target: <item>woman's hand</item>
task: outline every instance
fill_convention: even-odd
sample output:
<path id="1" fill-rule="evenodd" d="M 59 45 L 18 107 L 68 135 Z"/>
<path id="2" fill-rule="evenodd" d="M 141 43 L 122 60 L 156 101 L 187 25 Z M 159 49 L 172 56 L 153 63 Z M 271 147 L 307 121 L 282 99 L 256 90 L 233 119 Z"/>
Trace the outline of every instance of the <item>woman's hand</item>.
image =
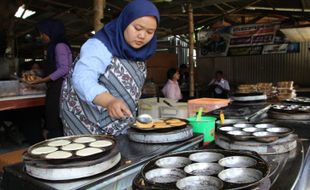
<path id="1" fill-rule="evenodd" d="M 119 119 L 127 117 L 132 115 L 130 111 L 124 101 L 120 99 L 115 98 L 115 99 L 110 102 L 107 106 L 106 108 L 107 108 L 109 115 L 113 118 Z"/>
<path id="2" fill-rule="evenodd" d="M 98 95 L 97 95 L 93 101 L 94 104 L 102 106 L 106 108 L 110 117 L 117 119 L 122 119 L 132 115 L 132 114 L 127 105 L 122 99 L 119 99 L 106 92 L 103 93 Z"/>
<path id="3" fill-rule="evenodd" d="M 32 84 L 38 84 L 43 83 L 42 78 L 38 78 L 32 81 L 27 81 L 27 83 Z"/>
<path id="4" fill-rule="evenodd" d="M 45 83 L 51 80 L 49 76 L 42 78 L 41 77 L 37 77 L 33 80 L 31 81 L 27 81 L 27 83 L 32 84 L 36 84 Z"/>
<path id="5" fill-rule="evenodd" d="M 220 90 L 225 90 L 222 86 L 217 84 L 216 87 L 217 88 L 222 89 Z"/>

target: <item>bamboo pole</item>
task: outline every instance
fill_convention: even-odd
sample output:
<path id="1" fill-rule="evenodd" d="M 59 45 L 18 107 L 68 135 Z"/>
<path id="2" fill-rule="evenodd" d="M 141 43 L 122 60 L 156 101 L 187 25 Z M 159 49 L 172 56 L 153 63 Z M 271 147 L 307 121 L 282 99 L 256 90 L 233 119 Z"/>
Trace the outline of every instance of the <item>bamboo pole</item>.
<path id="1" fill-rule="evenodd" d="M 15 26 L 14 19 L 10 19 L 9 28 L 8 26 L 7 35 L 7 45 L 6 52 L 5 52 L 7 57 L 10 58 L 14 58 L 16 56 L 15 47 L 15 43 L 14 28 Z"/>
<path id="2" fill-rule="evenodd" d="M 95 32 L 96 32 L 102 28 L 103 27 L 103 23 L 101 22 L 101 19 L 105 18 L 104 17 L 104 11 L 106 4 L 106 0 L 94 0 L 94 28 Z"/>
<path id="3" fill-rule="evenodd" d="M 188 6 L 188 10 L 189 28 L 189 70 L 190 68 L 189 75 L 190 75 L 189 78 L 190 83 L 189 88 L 189 97 L 194 97 L 195 88 L 194 71 L 193 51 L 194 47 L 194 26 L 193 9 L 191 3 Z"/>

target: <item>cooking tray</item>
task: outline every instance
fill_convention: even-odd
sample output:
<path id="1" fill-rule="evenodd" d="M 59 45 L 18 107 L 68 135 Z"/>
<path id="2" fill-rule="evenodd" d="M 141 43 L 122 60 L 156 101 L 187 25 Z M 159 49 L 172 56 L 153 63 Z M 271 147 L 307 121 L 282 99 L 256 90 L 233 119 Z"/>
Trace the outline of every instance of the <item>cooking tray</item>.
<path id="1" fill-rule="evenodd" d="M 141 131 L 147 132 L 148 131 L 165 132 L 170 131 L 178 129 L 185 128 L 188 124 L 189 123 L 186 119 L 176 118 L 166 118 L 162 119 L 158 119 L 161 121 L 164 121 L 167 125 L 167 127 L 161 128 L 155 128 L 153 124 L 153 127 L 149 128 L 140 128 L 138 127 L 134 124 L 130 125 L 130 127 L 136 130 Z M 171 120 L 175 120 L 175 119 L 185 123 L 184 125 L 176 126 L 171 125 L 168 123 L 170 119 Z M 157 120 L 156 120 L 154 121 L 159 121 Z"/>
<path id="2" fill-rule="evenodd" d="M 269 110 L 270 104 L 267 104 L 266 102 L 262 105 L 246 105 L 248 106 L 242 105 L 244 106 L 239 105 L 235 105 L 233 104 L 226 107 L 220 108 L 216 110 L 212 111 L 208 113 L 204 113 L 204 115 L 211 115 L 217 117 L 219 117 L 219 115 L 221 111 L 224 113 L 225 117 L 225 123 L 227 118 L 229 121 L 229 119 L 250 120 L 253 118 L 258 117 L 258 116 L 263 114 Z M 228 122 L 231 123 L 233 122 Z M 223 124 L 226 125 L 228 124 Z"/>
<path id="3" fill-rule="evenodd" d="M 265 94 L 261 93 L 237 93 L 233 94 L 230 98 L 234 101 L 242 102 L 255 101 L 259 101 L 266 100 L 267 98 L 267 96 Z"/>
<path id="4" fill-rule="evenodd" d="M 284 127 L 270 123 L 237 123 L 239 124 L 235 124 L 232 126 L 226 126 L 218 127 L 216 131 L 234 140 L 240 141 L 255 140 L 261 142 L 272 142 L 279 139 L 280 138 L 288 135 L 294 132 L 294 129 L 286 126 Z"/>
<path id="5" fill-rule="evenodd" d="M 288 99 L 283 102 L 288 103 L 297 104 L 304 105 L 310 105 L 310 98 L 306 97 L 296 97 L 294 98 Z"/>
<path id="6" fill-rule="evenodd" d="M 252 96 L 257 96 L 264 95 L 264 93 L 260 92 L 254 92 L 250 93 L 236 93 L 232 94 L 232 96 L 237 97 Z"/>
<path id="7" fill-rule="evenodd" d="M 194 150 L 174 153 L 161 156 L 153 159 L 143 166 L 143 167 L 133 182 L 134 189 L 168 189 L 173 190 L 178 189 L 177 183 L 181 184 L 180 179 L 184 183 L 186 177 L 195 176 L 187 173 L 185 177 L 183 172 L 187 166 L 183 168 L 173 168 L 173 173 L 180 177 L 176 182 L 160 183 L 152 181 L 152 178 L 148 178 L 151 171 L 155 171 L 161 168 L 156 165 L 156 162 L 161 159 L 169 157 L 185 157 L 189 158 L 195 154 L 203 154 L 214 153 L 221 154 L 223 157 L 219 160 L 214 160 L 208 164 L 222 165 L 223 170 L 212 175 L 208 175 L 214 178 L 218 181 L 222 182 L 222 186 L 218 189 L 250 189 L 254 188 L 260 184 L 264 180 L 269 176 L 270 170 L 268 163 L 263 160 L 256 152 L 248 151 L 229 150 L 213 149 L 209 149 L 205 150 Z M 238 169 L 243 162 L 251 160 L 251 164 L 241 167 L 243 173 L 249 172 L 254 174 L 258 173 L 257 178 L 254 182 L 247 183 L 245 182 L 237 183 L 240 176 L 235 177 L 236 182 L 232 183 L 224 180 L 232 180 L 227 178 L 227 173 L 231 173 L 229 169 Z M 225 166 L 225 161 L 227 164 L 227 158 L 229 163 L 233 163 L 229 160 L 231 159 L 237 163 L 237 165 L 231 165 L 228 167 Z M 189 166 L 198 162 L 192 161 L 192 163 L 188 165 Z M 245 178 L 245 180 L 249 180 L 249 178 Z M 154 176 L 157 173 L 153 172 Z M 163 169 L 169 169 L 168 167 Z"/>
<path id="8" fill-rule="evenodd" d="M 291 104 L 274 104 L 271 108 L 268 113 L 268 116 L 271 118 L 287 120 L 310 120 L 310 107 L 309 105 Z"/>
<path id="9" fill-rule="evenodd" d="M 103 156 L 104 155 L 105 155 L 113 149 L 114 149 L 116 145 L 116 141 L 112 136 L 106 135 L 75 135 L 77 136 L 72 136 L 60 137 L 46 140 L 33 145 L 30 147 L 28 149 L 23 155 L 23 160 L 27 162 L 47 162 L 53 164 L 57 164 L 75 161 L 89 160 L 93 160 Z M 33 154 L 33 150 L 37 148 L 44 147 L 54 147 L 58 150 L 55 151 L 62 151 L 62 148 L 66 145 L 62 146 L 49 146 L 56 141 L 63 140 L 71 142 L 67 145 L 72 144 L 77 140 L 82 138 L 91 138 L 95 139 L 95 141 L 89 142 L 81 142 L 77 144 L 83 144 L 84 148 L 76 150 L 66 150 L 66 152 L 69 152 L 73 155 L 67 158 L 46 158 L 46 156 L 50 153 L 37 154 Z M 84 156 L 76 155 L 77 151 L 81 150 L 87 148 L 96 148 L 101 150 L 102 151 L 94 154 Z M 107 146 L 101 147 L 98 147 L 91 143 L 93 143 L 101 140 L 108 141 L 111 143 Z"/>
<path id="10" fill-rule="evenodd" d="M 310 105 L 306 105 L 290 104 L 274 104 L 276 105 L 272 105 L 270 111 L 283 113 L 296 114 L 310 114 Z"/>

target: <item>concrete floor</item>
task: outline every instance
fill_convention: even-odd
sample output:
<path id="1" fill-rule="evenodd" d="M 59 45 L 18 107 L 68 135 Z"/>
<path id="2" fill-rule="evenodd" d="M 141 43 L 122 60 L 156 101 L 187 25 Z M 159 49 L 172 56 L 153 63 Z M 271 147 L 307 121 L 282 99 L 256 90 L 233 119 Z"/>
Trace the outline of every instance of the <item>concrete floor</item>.
<path id="1" fill-rule="evenodd" d="M 4 153 L 16 150 L 29 146 L 30 145 L 26 143 L 25 140 L 24 136 L 19 132 L 18 128 L 14 126 L 6 127 L 0 126 L 0 157 L 2 153 Z"/>
<path id="2" fill-rule="evenodd" d="M 19 132 L 17 128 L 13 127 L 9 129 L 7 127 L 5 131 L 3 127 L 4 126 L 0 126 L 0 156 L 1 158 L 1 154 L 13 151 L 24 148 L 29 146 L 30 145 L 25 142 L 25 139 L 21 133 Z M 3 174 L 0 170 L 0 184 L 1 186 L 2 176 Z M 0 185 L 0 190 L 4 190 L 1 187 Z"/>

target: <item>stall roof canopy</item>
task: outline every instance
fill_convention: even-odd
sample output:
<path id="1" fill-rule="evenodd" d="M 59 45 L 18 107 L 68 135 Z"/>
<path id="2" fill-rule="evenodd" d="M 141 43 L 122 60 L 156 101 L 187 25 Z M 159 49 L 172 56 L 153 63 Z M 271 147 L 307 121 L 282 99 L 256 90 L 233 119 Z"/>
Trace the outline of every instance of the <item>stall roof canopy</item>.
<path id="1" fill-rule="evenodd" d="M 159 9 L 161 16 L 161 21 L 158 33 L 159 38 L 171 35 L 179 35 L 188 33 L 188 4 L 192 5 L 194 17 L 194 25 L 196 30 L 202 27 L 213 27 L 213 28 L 232 25 L 273 22 L 279 22 L 282 28 L 293 28 L 297 27 L 308 26 L 310 22 L 310 1 L 306 0 L 209 0 L 153 0 Z M 41 20 L 48 18 L 54 18 L 62 20 L 65 24 L 67 37 L 72 45 L 81 45 L 86 39 L 90 37 L 93 30 L 93 20 L 94 15 L 93 6 L 94 1 L 88 0 L 2 0 L 0 4 L 0 15 L 1 31 L 7 31 L 10 27 L 10 23 L 14 23 L 13 30 L 19 55 L 30 55 L 34 53 L 34 42 L 33 37 L 37 35 L 34 26 Z M 106 5 L 102 22 L 106 23 L 117 17 L 123 7 L 127 4 L 129 0 L 106 0 Z M 22 3 L 28 9 L 35 11 L 35 14 L 25 19 L 17 18 L 13 16 Z"/>

